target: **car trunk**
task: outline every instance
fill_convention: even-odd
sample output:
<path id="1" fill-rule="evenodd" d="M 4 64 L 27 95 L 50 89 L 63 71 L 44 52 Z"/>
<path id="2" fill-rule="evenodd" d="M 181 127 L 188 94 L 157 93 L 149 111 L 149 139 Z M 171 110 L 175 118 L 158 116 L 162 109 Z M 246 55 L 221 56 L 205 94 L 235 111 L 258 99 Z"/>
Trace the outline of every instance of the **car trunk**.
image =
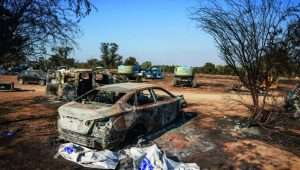
<path id="1" fill-rule="evenodd" d="M 60 127 L 63 129 L 69 130 L 78 133 L 83 134 L 83 135 L 88 133 L 92 127 L 95 120 L 107 117 L 107 113 L 110 113 L 111 107 L 113 105 L 101 104 L 103 103 L 91 104 L 83 104 L 75 102 L 70 103 L 59 108 L 60 121 L 59 119 Z"/>

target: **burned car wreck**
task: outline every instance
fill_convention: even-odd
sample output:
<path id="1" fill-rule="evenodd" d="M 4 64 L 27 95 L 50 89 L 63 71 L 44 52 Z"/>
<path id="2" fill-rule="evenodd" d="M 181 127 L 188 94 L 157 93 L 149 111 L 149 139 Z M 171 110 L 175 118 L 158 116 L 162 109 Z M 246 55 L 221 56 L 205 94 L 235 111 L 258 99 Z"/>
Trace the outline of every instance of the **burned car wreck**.
<path id="1" fill-rule="evenodd" d="M 81 96 L 76 100 L 68 103 L 62 106 L 58 109 L 59 115 L 57 124 L 58 128 L 59 138 L 68 141 L 86 146 L 92 148 L 114 148 L 121 145 L 134 129 L 143 130 L 144 133 L 155 131 L 175 120 L 181 113 L 182 108 L 186 106 L 186 103 L 183 96 L 176 96 L 166 90 L 151 84 L 137 83 L 121 83 L 119 84 L 114 84 L 98 87 Z"/>

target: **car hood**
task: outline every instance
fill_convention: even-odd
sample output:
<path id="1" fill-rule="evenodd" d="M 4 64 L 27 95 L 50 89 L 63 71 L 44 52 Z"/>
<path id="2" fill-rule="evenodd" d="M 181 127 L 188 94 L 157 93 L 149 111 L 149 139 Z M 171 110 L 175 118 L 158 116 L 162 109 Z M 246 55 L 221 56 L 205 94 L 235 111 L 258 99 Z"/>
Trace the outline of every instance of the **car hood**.
<path id="1" fill-rule="evenodd" d="M 94 104 L 84 104 L 73 101 L 73 102 L 68 103 L 60 107 L 59 107 L 58 111 L 60 115 L 60 116 L 64 116 L 76 118 L 80 120 L 92 120 L 99 119 L 113 115 L 113 111 L 115 110 L 113 105 L 104 104 L 100 103 Z"/>

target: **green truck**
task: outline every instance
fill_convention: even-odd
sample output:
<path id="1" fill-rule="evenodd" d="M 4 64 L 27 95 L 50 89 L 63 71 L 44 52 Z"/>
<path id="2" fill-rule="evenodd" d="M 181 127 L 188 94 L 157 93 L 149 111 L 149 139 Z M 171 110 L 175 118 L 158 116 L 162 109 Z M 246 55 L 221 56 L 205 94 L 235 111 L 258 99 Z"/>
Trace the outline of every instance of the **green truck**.
<path id="1" fill-rule="evenodd" d="M 194 71 L 192 67 L 183 66 L 179 66 L 175 68 L 174 73 L 173 85 L 176 86 L 182 86 L 197 87 L 197 82 L 196 80 Z"/>
<path id="2" fill-rule="evenodd" d="M 139 65 L 121 65 L 119 66 L 118 66 L 116 78 L 119 81 L 115 82 L 118 83 L 132 81 L 137 82 L 141 82 L 142 80 L 143 75 L 140 73 L 140 69 L 141 70 Z"/>

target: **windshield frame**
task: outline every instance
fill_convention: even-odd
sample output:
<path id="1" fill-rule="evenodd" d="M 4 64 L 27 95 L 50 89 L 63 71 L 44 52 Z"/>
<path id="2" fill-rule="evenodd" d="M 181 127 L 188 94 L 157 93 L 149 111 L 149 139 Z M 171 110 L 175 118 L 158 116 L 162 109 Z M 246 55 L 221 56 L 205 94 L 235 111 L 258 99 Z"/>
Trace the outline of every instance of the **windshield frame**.
<path id="1" fill-rule="evenodd" d="M 121 93 L 122 95 L 115 101 L 110 103 L 102 102 L 98 102 L 91 100 L 93 102 L 104 104 L 114 105 L 115 104 L 119 102 L 117 101 L 119 101 L 125 96 L 129 93 L 125 92 L 116 92 L 111 90 L 97 89 L 93 89 L 89 91 L 80 96 L 73 101 L 80 102 L 85 98 L 86 100 L 89 94 L 90 95 L 92 94 L 90 93 L 97 92 L 93 95 L 97 95 L 97 94 L 102 92 L 106 93 L 110 93 L 114 95 L 112 96 L 116 96 Z"/>

